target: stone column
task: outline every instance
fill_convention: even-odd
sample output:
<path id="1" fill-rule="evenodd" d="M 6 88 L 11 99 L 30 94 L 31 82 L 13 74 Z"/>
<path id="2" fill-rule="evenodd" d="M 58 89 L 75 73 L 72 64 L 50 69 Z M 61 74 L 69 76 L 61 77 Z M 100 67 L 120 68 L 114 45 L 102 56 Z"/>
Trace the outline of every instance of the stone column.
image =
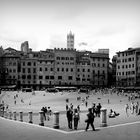
<path id="1" fill-rule="evenodd" d="M 17 120 L 16 115 L 16 111 L 13 112 L 14 120 Z"/>
<path id="2" fill-rule="evenodd" d="M 21 111 L 19 115 L 20 115 L 20 121 L 23 122 L 23 112 Z"/>
<path id="3" fill-rule="evenodd" d="M 107 109 L 103 108 L 102 110 L 101 108 L 101 122 L 100 126 L 105 127 L 107 126 Z"/>
<path id="4" fill-rule="evenodd" d="M 41 111 L 39 112 L 40 116 L 40 124 L 38 125 L 44 126 L 44 120 L 43 111 Z"/>
<path id="5" fill-rule="evenodd" d="M 12 119 L 12 112 L 9 112 L 9 119 Z"/>
<path id="6" fill-rule="evenodd" d="M 56 111 L 54 113 L 54 124 L 53 128 L 58 129 L 60 128 L 59 123 L 59 113 L 60 112 Z"/>
<path id="7" fill-rule="evenodd" d="M 29 123 L 33 123 L 33 117 L 32 114 L 33 116 L 32 112 L 29 112 Z"/>

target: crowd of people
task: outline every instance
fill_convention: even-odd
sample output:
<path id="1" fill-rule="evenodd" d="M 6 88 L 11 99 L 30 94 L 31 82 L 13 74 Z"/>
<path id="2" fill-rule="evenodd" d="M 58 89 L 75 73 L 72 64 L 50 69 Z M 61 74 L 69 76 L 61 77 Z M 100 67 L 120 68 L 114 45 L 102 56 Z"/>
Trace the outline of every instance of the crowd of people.
<path id="1" fill-rule="evenodd" d="M 73 129 L 73 125 L 75 130 L 77 130 L 78 126 L 78 122 L 80 122 L 80 107 L 78 104 L 77 108 L 73 109 L 73 104 L 71 103 L 69 107 L 67 103 L 66 106 L 66 115 L 68 124 L 68 128 L 71 129 Z M 95 131 L 94 124 L 93 125 L 94 121 L 95 116 L 96 117 L 100 117 L 101 109 L 102 107 L 100 103 L 97 104 L 97 105 L 94 103 L 93 103 L 91 108 L 88 108 L 87 120 L 86 118 L 85 122 L 87 123 L 86 128 L 85 130 L 87 131 L 89 127 L 90 124 L 91 126 L 93 131 Z"/>
<path id="2" fill-rule="evenodd" d="M 88 113 L 86 114 L 87 118 L 86 121 L 85 119 L 86 125 L 85 130 L 87 131 L 89 127 L 90 124 L 93 130 L 95 130 L 94 125 L 94 121 L 95 117 L 100 117 L 101 111 L 102 106 L 101 103 L 92 103 L 91 107 L 90 105 L 91 103 L 89 100 L 91 97 L 98 94 L 103 95 L 108 94 L 112 95 L 113 94 L 119 96 L 126 96 L 126 101 L 128 97 L 128 99 L 127 103 L 125 105 L 125 111 L 127 116 L 130 116 L 130 114 L 136 115 L 140 115 L 140 112 L 139 101 L 135 100 L 140 96 L 136 96 L 135 92 L 131 93 L 130 92 L 126 92 L 122 90 L 121 91 L 114 88 L 115 89 L 109 89 L 105 88 L 107 89 L 97 89 L 93 90 L 90 94 L 84 94 L 87 96 L 81 96 L 84 95 L 76 94 L 79 95 L 75 98 L 75 102 L 76 100 L 78 104 L 75 108 L 75 104 L 71 103 L 71 101 L 68 97 L 63 101 L 66 101 L 66 116 L 68 124 L 68 128 L 77 130 L 78 129 L 79 121 L 80 123 L 81 106 L 84 106 L 87 111 L 88 109 Z M 47 107 L 46 106 L 41 108 L 41 111 L 43 111 L 44 120 L 48 120 L 49 121 L 52 114 L 52 111 L 50 107 L 51 106 Z M 17 101 L 20 101 L 21 103 L 25 103 L 24 98 L 18 95 L 19 92 L 12 96 L 15 105 L 17 105 Z M 121 115 L 112 109 L 110 109 L 110 111 L 108 115 L 109 118 L 116 118 L 114 117 Z M 108 103 L 108 105 L 112 104 L 112 102 L 111 98 L 106 98 L 106 103 Z M 37 95 L 34 90 L 32 94 L 33 96 Z M 31 101 L 27 104 L 31 105 Z M 121 99 L 120 102 L 123 102 L 123 99 Z M 6 108 L 3 107 L 3 110 L 7 109 Z M 101 97 L 97 99 L 101 99 L 102 96 L 99 96 Z M 42 95 L 45 96 L 45 94 Z M 62 96 L 64 95 L 62 94 L 61 94 Z M 21 100 L 16 100 L 19 99 Z M 5 104 L 4 102 L 3 104 Z"/>
<path id="3" fill-rule="evenodd" d="M 49 122 L 50 118 L 51 114 L 52 116 L 52 111 L 50 107 L 42 107 L 41 110 L 43 112 L 43 116 L 45 121 L 48 120 Z M 47 117 L 46 118 L 46 116 L 47 116 Z"/>
<path id="4" fill-rule="evenodd" d="M 136 102 L 132 101 L 130 105 L 127 103 L 125 106 L 125 111 L 127 116 L 129 116 L 131 114 L 140 115 L 139 102 L 138 101 Z"/>

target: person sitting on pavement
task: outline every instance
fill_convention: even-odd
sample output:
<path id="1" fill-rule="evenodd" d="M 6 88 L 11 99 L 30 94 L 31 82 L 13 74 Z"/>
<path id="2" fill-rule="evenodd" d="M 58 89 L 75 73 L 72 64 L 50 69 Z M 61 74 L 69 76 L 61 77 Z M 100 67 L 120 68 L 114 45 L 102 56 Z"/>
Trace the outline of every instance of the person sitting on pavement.
<path id="1" fill-rule="evenodd" d="M 109 118 L 113 118 L 121 114 L 117 113 L 111 109 L 110 108 L 109 116 L 108 114 Z"/>

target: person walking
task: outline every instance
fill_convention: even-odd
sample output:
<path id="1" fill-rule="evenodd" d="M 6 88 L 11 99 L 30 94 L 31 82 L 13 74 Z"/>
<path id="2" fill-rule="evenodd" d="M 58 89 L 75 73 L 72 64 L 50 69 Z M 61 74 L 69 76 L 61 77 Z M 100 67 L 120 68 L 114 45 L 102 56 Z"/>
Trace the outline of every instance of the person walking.
<path id="1" fill-rule="evenodd" d="M 74 118 L 74 129 L 77 130 L 78 124 L 79 119 L 80 121 L 80 116 L 77 109 L 74 109 L 73 120 Z"/>
<path id="2" fill-rule="evenodd" d="M 88 111 L 89 113 L 87 115 L 87 120 L 84 121 L 87 123 L 85 131 L 87 131 L 89 127 L 90 124 L 91 126 L 93 131 L 95 131 L 95 128 L 93 122 L 94 124 L 94 119 L 95 117 L 93 111 L 92 113 L 92 108 L 89 108 Z"/>
<path id="3" fill-rule="evenodd" d="M 69 129 L 72 129 L 72 124 L 73 116 L 73 112 L 70 107 L 67 111 L 66 116 L 67 116 L 68 126 Z"/>

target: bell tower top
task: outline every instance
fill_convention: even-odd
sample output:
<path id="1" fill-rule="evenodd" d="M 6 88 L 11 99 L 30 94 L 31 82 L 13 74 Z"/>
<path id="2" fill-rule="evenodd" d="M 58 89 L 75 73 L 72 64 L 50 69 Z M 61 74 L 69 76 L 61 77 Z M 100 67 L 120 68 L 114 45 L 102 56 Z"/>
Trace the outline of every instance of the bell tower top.
<path id="1" fill-rule="evenodd" d="M 72 34 L 71 30 L 68 35 L 67 33 L 67 48 L 70 49 L 74 49 L 74 34 Z"/>

